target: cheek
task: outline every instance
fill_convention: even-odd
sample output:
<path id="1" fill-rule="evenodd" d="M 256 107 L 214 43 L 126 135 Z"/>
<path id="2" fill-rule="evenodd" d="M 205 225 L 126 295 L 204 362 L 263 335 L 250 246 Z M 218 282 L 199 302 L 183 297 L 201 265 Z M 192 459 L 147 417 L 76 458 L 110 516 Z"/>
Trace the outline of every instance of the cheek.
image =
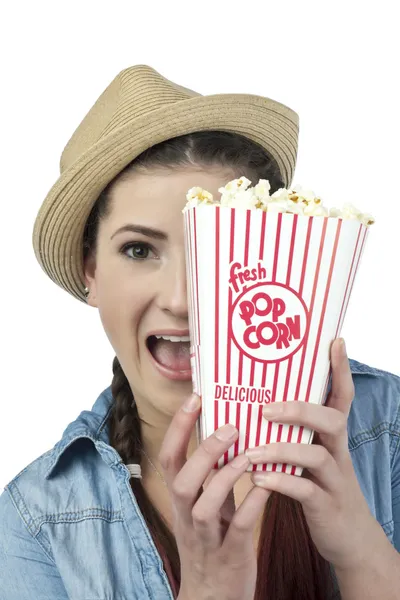
<path id="1" fill-rule="evenodd" d="M 144 294 L 142 288 L 138 289 L 131 281 L 129 290 L 126 284 L 122 285 L 104 286 L 98 296 L 98 307 L 100 318 L 107 336 L 114 349 L 120 352 L 127 348 L 131 349 L 138 337 L 143 317 L 149 304 L 149 294 Z"/>

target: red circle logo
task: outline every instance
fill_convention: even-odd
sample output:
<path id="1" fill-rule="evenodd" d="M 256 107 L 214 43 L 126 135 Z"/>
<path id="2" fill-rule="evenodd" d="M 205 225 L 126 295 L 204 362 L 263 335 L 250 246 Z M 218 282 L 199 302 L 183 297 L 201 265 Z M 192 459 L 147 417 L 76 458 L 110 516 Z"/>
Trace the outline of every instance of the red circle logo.
<path id="1" fill-rule="evenodd" d="M 232 316 L 232 332 L 234 341 L 240 351 L 252 359 L 267 362 L 277 362 L 288 358 L 297 352 L 303 343 L 309 326 L 309 316 L 307 308 L 303 300 L 297 292 L 283 284 L 263 282 L 256 284 L 242 292 L 233 305 Z"/>

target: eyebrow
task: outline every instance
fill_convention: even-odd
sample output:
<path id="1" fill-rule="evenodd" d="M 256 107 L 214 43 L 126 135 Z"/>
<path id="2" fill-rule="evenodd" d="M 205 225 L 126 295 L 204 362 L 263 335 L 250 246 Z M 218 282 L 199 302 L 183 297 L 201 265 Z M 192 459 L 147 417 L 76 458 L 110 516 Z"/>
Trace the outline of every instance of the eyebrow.
<path id="1" fill-rule="evenodd" d="M 138 233 L 151 238 L 164 241 L 168 239 L 168 236 L 163 232 L 159 230 L 144 226 L 131 224 L 127 224 L 118 229 L 110 238 L 112 240 L 117 234 L 129 231 L 129 232 Z"/>

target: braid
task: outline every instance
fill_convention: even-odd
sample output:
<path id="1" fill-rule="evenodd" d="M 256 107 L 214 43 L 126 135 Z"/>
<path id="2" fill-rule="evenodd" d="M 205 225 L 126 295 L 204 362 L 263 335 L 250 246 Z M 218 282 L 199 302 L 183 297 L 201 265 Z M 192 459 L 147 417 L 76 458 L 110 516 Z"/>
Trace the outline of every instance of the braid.
<path id="1" fill-rule="evenodd" d="M 117 450 L 125 464 L 134 463 L 140 463 L 140 445 L 141 435 L 139 415 L 137 409 L 129 383 L 117 357 L 113 359 L 113 378 L 111 386 L 112 395 L 115 400 L 112 410 L 110 422 L 112 445 Z"/>
<path id="2" fill-rule="evenodd" d="M 113 362 L 113 377 L 111 388 L 114 401 L 109 419 L 110 433 L 110 444 L 119 454 L 125 464 L 141 463 L 141 425 L 137 408 L 129 382 L 116 356 Z M 171 587 L 175 590 L 180 584 L 180 560 L 175 538 L 160 513 L 151 501 L 140 479 L 131 478 L 130 483 L 132 491 L 153 538 L 155 544 L 160 554 L 165 556 L 164 564 L 166 572 L 171 574 Z"/>

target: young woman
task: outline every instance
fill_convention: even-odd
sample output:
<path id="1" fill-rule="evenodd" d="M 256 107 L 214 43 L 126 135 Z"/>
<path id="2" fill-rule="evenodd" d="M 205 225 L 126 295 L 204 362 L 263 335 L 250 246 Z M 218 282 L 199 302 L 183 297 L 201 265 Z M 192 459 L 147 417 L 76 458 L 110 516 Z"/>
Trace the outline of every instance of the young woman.
<path id="1" fill-rule="evenodd" d="M 325 405 L 287 402 L 277 417 L 278 422 L 303 425 L 316 431 L 312 445 L 277 443 L 260 449 L 258 455 L 243 454 L 217 472 L 212 467 L 239 435 L 235 428 L 224 427 L 197 446 L 195 427 L 202 401 L 192 394 L 188 342 L 188 318 L 182 213 L 188 188 L 199 185 L 214 193 L 228 181 L 245 174 L 254 184 L 261 178 L 270 180 L 271 192 L 291 185 L 297 152 L 298 117 L 290 108 L 266 98 L 237 94 L 202 96 L 168 80 L 148 66 L 139 65 L 122 71 L 101 95 L 68 142 L 61 159 L 61 175 L 45 199 L 35 222 L 33 242 L 37 259 L 48 276 L 77 299 L 97 308 L 106 334 L 115 352 L 112 384 L 100 394 L 91 411 L 82 411 L 55 446 L 16 475 L 0 496 L 0 597 L 9 600 L 101 599 L 262 600 L 393 599 L 400 597 L 400 428 L 399 405 L 400 377 L 348 359 L 343 343 L 336 339 L 331 348 L 332 379 Z M 278 472 L 261 482 L 245 471 L 251 462 L 281 462 L 305 467 L 302 478 Z"/>

